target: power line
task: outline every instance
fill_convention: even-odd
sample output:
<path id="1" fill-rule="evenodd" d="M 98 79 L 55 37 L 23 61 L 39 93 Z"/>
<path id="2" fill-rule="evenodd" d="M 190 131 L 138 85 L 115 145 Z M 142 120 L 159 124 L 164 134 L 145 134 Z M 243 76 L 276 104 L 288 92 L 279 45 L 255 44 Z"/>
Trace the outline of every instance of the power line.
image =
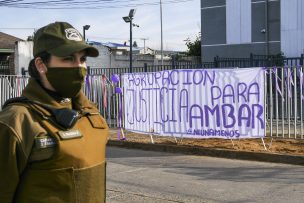
<path id="1" fill-rule="evenodd" d="M 13 8 L 20 8 L 43 9 L 99 9 L 114 8 L 131 7 L 146 6 L 150 6 L 159 5 L 159 1 L 155 1 L 151 2 L 143 0 L 128 0 L 130 1 L 122 0 L 89 0 L 85 1 L 73 0 L 61 0 L 63 1 L 56 0 L 44 2 L 40 1 L 33 1 L 29 2 L 24 0 L 13 0 L 11 1 L 7 0 L 5 1 L 0 1 L 0 6 L 8 7 Z M 188 2 L 192 1 L 194 0 L 168 0 L 162 3 L 165 4 L 172 4 Z M 89 4 L 90 6 L 87 5 Z"/>
<path id="2" fill-rule="evenodd" d="M 20 30 L 24 29 L 23 30 L 27 29 L 34 30 L 37 28 L 0 28 L 0 30 L 2 30 L 6 29 L 7 31 L 7 29 L 16 30 L 20 29 Z"/>

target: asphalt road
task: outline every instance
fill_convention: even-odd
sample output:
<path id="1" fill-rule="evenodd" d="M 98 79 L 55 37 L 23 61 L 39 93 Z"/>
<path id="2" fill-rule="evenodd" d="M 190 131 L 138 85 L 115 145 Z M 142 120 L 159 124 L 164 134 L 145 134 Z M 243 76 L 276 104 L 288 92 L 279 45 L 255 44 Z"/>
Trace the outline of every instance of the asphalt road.
<path id="1" fill-rule="evenodd" d="M 239 202 L 237 203 L 261 202 L 265 203 L 270 202 L 304 202 L 304 170 L 303 166 L 247 161 L 225 159 L 208 157 L 138 150 L 113 147 L 108 147 L 107 152 L 108 161 L 107 170 L 107 203 L 123 203 L 128 202 L 132 203 L 141 202 L 145 203 L 198 202 Z"/>

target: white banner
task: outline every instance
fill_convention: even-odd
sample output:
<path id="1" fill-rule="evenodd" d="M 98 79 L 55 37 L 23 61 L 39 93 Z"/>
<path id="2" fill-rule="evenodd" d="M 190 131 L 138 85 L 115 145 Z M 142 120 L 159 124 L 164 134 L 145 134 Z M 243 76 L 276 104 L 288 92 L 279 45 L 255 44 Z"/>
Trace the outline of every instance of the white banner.
<path id="1" fill-rule="evenodd" d="M 264 94 L 264 72 L 262 68 L 246 68 L 242 69 L 195 69 L 175 70 L 147 73 L 142 73 L 124 74 L 122 78 L 123 83 L 124 107 L 124 125 L 126 130 L 143 133 L 150 133 L 162 135 L 170 135 L 197 138 L 239 138 L 262 137 L 265 135 Z"/>

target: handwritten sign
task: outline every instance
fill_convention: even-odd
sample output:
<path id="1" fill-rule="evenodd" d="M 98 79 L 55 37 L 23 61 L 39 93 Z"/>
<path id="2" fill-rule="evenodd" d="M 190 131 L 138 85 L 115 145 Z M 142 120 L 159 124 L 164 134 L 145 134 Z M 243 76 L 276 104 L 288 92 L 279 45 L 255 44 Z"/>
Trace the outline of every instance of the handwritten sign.
<path id="1" fill-rule="evenodd" d="M 122 78 L 123 85 L 124 105 L 124 124 L 126 129 L 131 131 L 145 133 L 150 133 L 162 135 L 171 135 L 195 138 L 225 138 L 231 139 L 238 138 L 261 137 L 265 136 L 264 95 L 264 71 L 260 68 L 248 68 L 244 69 L 196 69 L 170 70 L 158 72 L 124 74 Z"/>

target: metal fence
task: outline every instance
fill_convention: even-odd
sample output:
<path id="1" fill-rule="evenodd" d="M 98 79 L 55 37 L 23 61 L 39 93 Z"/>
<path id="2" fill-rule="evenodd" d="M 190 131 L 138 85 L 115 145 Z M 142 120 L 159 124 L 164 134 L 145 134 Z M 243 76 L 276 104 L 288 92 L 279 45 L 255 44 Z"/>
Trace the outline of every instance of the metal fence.
<path id="1" fill-rule="evenodd" d="M 265 83 L 266 125 L 267 136 L 282 138 L 304 139 L 304 80 L 303 67 L 299 66 L 293 67 L 281 67 L 265 68 Z M 85 82 L 84 91 L 90 100 L 97 104 L 101 113 L 107 120 L 110 126 L 112 127 L 116 126 L 118 114 L 120 95 L 115 93 L 115 86 L 109 79 L 113 73 L 118 74 L 128 71 L 127 67 L 126 69 L 118 69 L 122 71 L 104 69 L 97 73 L 92 74 L 87 77 Z M 28 77 L 20 76 L 0 76 L 0 97 L 1 95 L 0 106 L 9 98 L 19 96 L 22 90 L 28 82 Z M 146 66 L 147 70 L 152 71 L 154 70 Z M 137 70 L 144 71 L 145 67 Z M 166 71 L 166 66 L 162 68 Z"/>
<path id="2" fill-rule="evenodd" d="M 110 127 L 116 127 L 117 121 L 116 122 L 117 115 L 118 103 L 119 99 L 117 97 L 119 96 L 115 94 L 115 87 L 105 76 L 97 75 L 92 75 L 87 77 L 83 90 L 89 99 L 96 104 L 99 110 L 106 120 Z M 0 75 L 0 110 L 3 105 L 7 99 L 21 96 L 22 91 L 28 83 L 29 77 L 25 76 Z"/>
<path id="3" fill-rule="evenodd" d="M 291 67 L 300 65 L 302 66 L 304 61 L 304 57 L 303 53 L 300 57 L 284 57 L 284 56 L 280 54 L 276 55 L 261 55 L 249 54 L 251 55 L 247 58 L 228 58 L 216 56 L 213 62 L 212 62 L 202 63 L 207 65 L 209 63 L 209 68 L 210 66 L 217 67 L 237 67 L 241 68 L 246 67 L 264 67 L 283 66 L 287 66 Z"/>
<path id="4" fill-rule="evenodd" d="M 294 67 L 284 67 L 276 68 L 278 67 L 270 68 L 266 69 L 266 81 L 265 85 L 266 91 L 266 115 L 268 127 L 268 132 L 271 136 L 275 137 L 279 137 L 299 139 L 304 139 L 304 128 L 303 130 L 304 124 L 303 120 L 304 116 L 304 82 L 303 67 L 299 66 Z"/>
<path id="5" fill-rule="evenodd" d="M 302 66 L 304 63 L 304 57 L 303 53 L 300 57 L 289 57 L 287 58 L 281 55 L 258 55 L 250 54 L 249 58 L 235 58 L 215 57 L 213 62 L 206 62 L 200 63 L 197 59 L 197 63 L 190 62 L 186 63 L 182 63 L 173 60 L 171 65 L 148 65 L 146 64 L 142 67 L 133 67 L 131 72 L 153 72 L 166 70 L 177 69 L 188 69 L 211 68 L 225 68 L 230 67 L 228 68 L 236 67 L 240 68 L 251 67 L 258 67 L 289 66 L 287 67 Z M 130 72 L 129 66 L 125 68 L 92 68 L 88 70 L 88 73 L 92 75 L 97 74 L 103 74 L 107 75 L 118 74 L 120 75 L 124 73 Z"/>
<path id="6" fill-rule="evenodd" d="M 197 69 L 202 68 L 202 65 L 201 64 L 197 64 L 189 63 L 190 64 L 186 64 L 166 65 L 148 65 L 146 64 L 142 67 L 132 67 L 132 72 L 154 72 L 166 70 L 179 69 Z M 88 74 L 91 75 L 101 75 L 103 74 L 109 76 L 116 74 L 121 75 L 121 74 L 130 72 L 130 68 L 128 67 L 124 68 L 88 68 Z"/>
<path id="7" fill-rule="evenodd" d="M 94 75 L 87 75 L 83 90 L 85 94 L 88 98 L 90 100 L 96 104 L 100 112 L 107 121 L 108 125 L 111 127 L 116 127 L 117 125 L 117 120 L 118 114 L 119 104 L 118 102 L 120 101 L 119 97 L 121 96 L 115 93 L 115 89 L 116 85 L 112 83 L 106 75 L 96 74 Z"/>
<path id="8" fill-rule="evenodd" d="M 0 108 L 1 108 L 5 101 L 10 98 L 20 96 L 22 91 L 28 82 L 28 77 L 20 76 L 2 75 L 0 75 Z"/>

